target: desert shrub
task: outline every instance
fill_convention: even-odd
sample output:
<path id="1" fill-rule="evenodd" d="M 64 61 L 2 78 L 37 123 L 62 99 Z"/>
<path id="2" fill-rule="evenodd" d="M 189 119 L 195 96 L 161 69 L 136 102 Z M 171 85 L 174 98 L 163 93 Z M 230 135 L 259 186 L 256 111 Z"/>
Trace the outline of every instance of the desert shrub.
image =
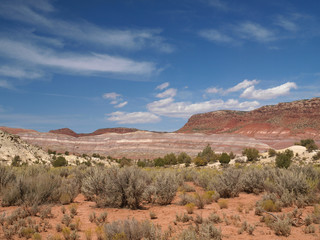
<path id="1" fill-rule="evenodd" d="M 0 165 L 0 192 L 2 188 L 4 188 L 10 183 L 14 181 L 16 177 L 14 173 L 11 168 L 8 167 L 3 165 Z"/>
<path id="2" fill-rule="evenodd" d="M 320 151 L 319 151 L 314 155 L 313 155 L 312 159 L 313 157 L 313 160 L 319 160 L 320 158 Z"/>
<path id="3" fill-rule="evenodd" d="M 59 189 L 59 200 L 61 204 L 67 204 L 73 202 L 76 197 L 79 193 L 79 186 L 77 180 L 76 182 L 74 178 L 63 178 L 62 181 L 61 185 Z"/>
<path id="4" fill-rule="evenodd" d="M 228 208 L 228 201 L 225 199 L 220 199 L 218 200 L 218 204 L 220 208 L 220 209 L 227 208 Z"/>
<path id="5" fill-rule="evenodd" d="M 268 150 L 268 156 L 271 157 L 272 157 L 276 156 L 276 150 L 271 148 L 269 149 Z"/>
<path id="6" fill-rule="evenodd" d="M 203 194 L 195 193 L 194 196 L 194 202 L 198 209 L 203 209 L 206 203 L 205 198 L 204 200 Z"/>
<path id="7" fill-rule="evenodd" d="M 218 229 L 213 225 L 209 223 L 204 223 L 203 225 L 202 223 L 199 229 L 199 240 L 202 239 L 206 239 L 221 240 L 222 238 L 221 229 Z"/>
<path id="8" fill-rule="evenodd" d="M 184 213 L 182 214 L 176 214 L 176 221 L 179 222 L 184 222 L 182 223 L 189 222 L 191 219 L 192 221 L 192 216 L 188 216 L 188 214 Z"/>
<path id="9" fill-rule="evenodd" d="M 302 139 L 304 140 L 300 140 L 300 144 L 299 145 L 306 147 L 306 148 L 308 152 L 312 152 L 313 150 L 317 150 L 318 148 L 318 146 L 316 145 L 314 140 L 312 139 Z"/>
<path id="10" fill-rule="evenodd" d="M 268 212 L 277 212 L 281 211 L 281 207 L 277 203 L 270 199 L 265 199 L 267 200 L 262 201 L 261 205 L 264 210 Z"/>
<path id="11" fill-rule="evenodd" d="M 259 194 L 259 193 L 264 191 L 264 182 L 268 175 L 267 171 L 253 167 L 251 167 L 249 168 L 243 171 L 243 172 L 240 179 L 241 187 L 244 192 L 251 193 Z"/>
<path id="12" fill-rule="evenodd" d="M 104 188 L 107 183 L 107 179 L 105 170 L 103 168 L 99 167 L 90 167 L 84 175 L 81 186 L 81 191 L 87 199 L 92 200 L 95 195 L 99 195 L 100 193 L 104 191 Z"/>
<path id="13" fill-rule="evenodd" d="M 215 190 L 219 193 L 220 197 L 224 198 L 237 197 L 239 194 L 241 190 L 241 183 L 240 181 L 241 171 L 240 169 L 232 168 L 228 168 L 222 172 L 222 174 L 217 175 L 207 188 L 211 190 Z"/>
<path id="14" fill-rule="evenodd" d="M 279 168 L 288 168 L 291 164 L 293 155 L 293 151 L 292 151 L 288 149 L 285 152 L 281 153 L 277 153 L 276 160 L 276 166 Z"/>
<path id="15" fill-rule="evenodd" d="M 151 211 L 149 213 L 150 219 L 157 219 L 157 216 L 155 212 Z"/>
<path id="16" fill-rule="evenodd" d="M 208 217 L 207 221 L 211 223 L 218 224 L 216 223 L 221 223 L 222 221 L 220 217 L 218 217 L 220 216 L 214 213 L 211 213 Z"/>
<path id="17" fill-rule="evenodd" d="M 279 236 L 283 236 L 288 237 L 291 233 L 291 224 L 290 219 L 286 218 L 287 219 L 279 219 L 272 224 L 272 229 L 274 230 L 275 234 Z"/>
<path id="18" fill-rule="evenodd" d="M 194 201 L 194 197 L 189 194 L 188 194 L 184 192 L 180 194 L 179 195 L 180 200 L 179 201 L 179 205 L 182 205 L 183 206 L 189 203 L 193 203 Z"/>
<path id="19" fill-rule="evenodd" d="M 22 161 L 19 155 L 16 155 L 12 160 L 11 166 L 17 167 L 21 166 L 21 163 Z"/>
<path id="20" fill-rule="evenodd" d="M 132 209 L 138 209 L 142 200 L 145 189 L 149 181 L 148 177 L 145 172 L 140 169 L 136 167 L 125 167 L 120 169 L 118 168 L 113 168 L 106 170 L 104 181 L 104 185 L 101 190 L 101 192 L 98 192 L 94 199 L 96 202 L 98 207 L 103 207 L 107 206 L 114 207 L 128 207 Z"/>
<path id="21" fill-rule="evenodd" d="M 155 188 L 156 200 L 159 204 L 164 205 L 170 204 L 174 198 L 176 194 L 178 186 L 177 182 L 177 178 L 174 173 L 168 172 L 160 172 L 156 177 L 154 183 Z"/>
<path id="22" fill-rule="evenodd" d="M 10 184 L 3 190 L 3 194 L 2 205 L 5 206 L 18 205 L 23 204 L 27 206 L 38 205 L 52 201 L 56 198 L 57 192 L 61 184 L 61 178 L 52 174 L 40 174 L 36 176 L 19 176 L 16 181 Z"/>
<path id="23" fill-rule="evenodd" d="M 191 163 L 191 158 L 187 153 L 183 152 L 182 152 L 178 155 L 177 160 L 177 162 L 180 164 L 185 163 L 186 166 L 189 166 Z"/>
<path id="24" fill-rule="evenodd" d="M 309 225 L 305 227 L 303 231 L 304 231 L 305 234 L 308 234 L 315 233 L 315 227 L 312 223 L 312 225 Z"/>
<path id="25" fill-rule="evenodd" d="M 57 157 L 54 161 L 53 159 L 52 163 L 53 167 L 60 167 L 67 166 L 68 164 L 67 160 L 62 156 Z"/>
<path id="26" fill-rule="evenodd" d="M 222 153 L 219 158 L 219 162 L 222 164 L 229 164 L 230 160 L 230 156 L 226 153 Z"/>
<path id="27" fill-rule="evenodd" d="M 104 225 L 103 230 L 106 237 L 106 239 L 126 239 L 137 240 L 144 239 L 157 240 L 161 240 L 162 236 L 161 229 L 157 226 L 156 226 L 151 222 L 147 220 L 142 222 L 138 222 L 137 220 L 133 219 L 128 219 L 130 220 L 117 221 L 110 223 Z"/>
<path id="28" fill-rule="evenodd" d="M 257 149 L 253 148 L 245 148 L 242 153 L 244 157 L 245 156 L 246 156 L 248 161 L 256 161 L 258 159 L 259 155 L 259 151 Z"/>
<path id="29" fill-rule="evenodd" d="M 187 203 L 185 206 L 185 208 L 188 214 L 192 214 L 194 212 L 195 204 L 193 203 Z"/>

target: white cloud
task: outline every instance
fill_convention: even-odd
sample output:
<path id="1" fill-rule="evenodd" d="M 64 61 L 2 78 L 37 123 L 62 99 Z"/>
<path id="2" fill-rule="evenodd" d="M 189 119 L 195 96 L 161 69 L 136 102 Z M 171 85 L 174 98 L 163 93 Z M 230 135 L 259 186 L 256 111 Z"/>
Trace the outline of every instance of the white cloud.
<path id="1" fill-rule="evenodd" d="M 172 97 L 176 96 L 177 90 L 173 88 L 169 88 L 171 89 L 168 89 L 165 91 L 156 95 L 156 97 L 161 98 L 165 98 Z"/>
<path id="2" fill-rule="evenodd" d="M 166 83 L 163 83 L 157 86 L 156 89 L 162 90 L 165 89 L 170 85 L 169 82 L 164 82 Z"/>
<path id="3" fill-rule="evenodd" d="M 107 93 L 103 94 L 103 98 L 107 99 L 111 99 L 114 100 L 118 98 L 118 97 L 122 97 L 120 96 L 122 95 L 114 92 L 109 92 L 111 93 Z M 116 104 L 117 102 L 113 103 L 111 104 Z"/>
<path id="4" fill-rule="evenodd" d="M 208 88 L 204 91 L 207 93 L 211 93 L 209 94 L 214 93 L 218 93 L 222 91 L 222 89 L 219 89 L 215 87 L 210 87 L 212 88 Z"/>
<path id="5" fill-rule="evenodd" d="M 220 0 L 208 0 L 208 4 L 213 7 L 217 8 L 221 10 L 225 10 L 224 11 L 228 10 L 228 8 L 226 4 L 224 4 L 226 3 Z"/>
<path id="6" fill-rule="evenodd" d="M 256 99 L 265 100 L 270 99 L 289 94 L 291 89 L 297 89 L 297 85 L 293 82 L 288 82 L 286 83 L 281 85 L 273 88 L 269 88 L 264 90 L 259 89 L 255 89 L 255 87 L 254 86 L 250 86 L 250 87 L 244 90 L 240 97 L 250 99 Z"/>
<path id="7" fill-rule="evenodd" d="M 6 80 L 0 80 L 0 88 L 4 88 L 12 90 L 15 89 L 13 85 Z"/>
<path id="8" fill-rule="evenodd" d="M 294 32 L 298 30 L 298 26 L 292 21 L 287 18 L 286 18 L 283 16 L 278 16 L 275 21 L 275 24 L 279 26 L 288 31 L 290 31 Z"/>
<path id="9" fill-rule="evenodd" d="M 160 36 L 161 30 L 157 29 L 136 30 L 128 29 L 121 30 L 115 29 L 105 29 L 83 20 L 71 21 L 67 21 L 55 18 L 51 18 L 49 13 L 55 11 L 54 6 L 49 1 L 43 0 L 33 1 L 9 0 L 3 0 L 0 4 L 0 16 L 5 18 L 22 22 L 36 27 L 42 31 L 62 37 L 80 43 L 89 43 L 106 47 L 116 47 L 133 50 L 138 50 L 147 47 L 153 48 L 160 51 L 169 53 L 174 50 L 173 46 L 165 42 L 164 38 Z"/>
<path id="10" fill-rule="evenodd" d="M 114 107 L 118 108 L 121 108 L 127 105 L 128 103 L 126 100 L 125 102 L 120 103 Z"/>
<path id="11" fill-rule="evenodd" d="M 235 86 L 230 88 L 225 91 L 226 94 L 232 92 L 236 92 L 242 89 L 244 89 L 257 84 L 260 82 L 256 80 L 253 80 L 251 81 L 246 79 L 245 80 L 236 85 Z"/>
<path id="12" fill-rule="evenodd" d="M 26 70 L 22 68 L 10 66 L 1 66 L 0 69 L 0 75 L 3 76 L 15 78 L 24 79 L 37 79 L 43 77 L 44 74 L 42 72 L 38 71 L 34 71 Z"/>
<path id="13" fill-rule="evenodd" d="M 217 30 L 213 29 L 207 29 L 205 30 L 200 30 L 198 34 L 202 37 L 210 41 L 219 42 L 228 43 L 233 42 L 233 39 L 230 37 L 222 33 Z"/>
<path id="14" fill-rule="evenodd" d="M 194 114 L 199 113 L 214 111 L 223 109 L 244 110 L 250 110 L 260 105 L 257 101 L 249 102 L 240 102 L 236 100 L 231 99 L 227 101 L 219 100 L 214 100 L 202 102 L 195 103 L 185 102 L 175 102 L 173 98 L 167 98 L 161 100 L 152 102 L 147 105 L 147 109 L 151 112 L 158 115 L 163 116 L 181 118 L 187 118 Z"/>
<path id="15" fill-rule="evenodd" d="M 109 116 L 107 119 L 107 120 L 116 122 L 120 124 L 132 124 L 151 123 L 155 123 L 160 121 L 162 119 L 156 115 L 152 113 L 148 112 L 133 112 L 129 113 L 127 112 L 123 112 L 118 111 L 107 115 Z"/>
<path id="16" fill-rule="evenodd" d="M 237 32 L 240 37 L 244 39 L 253 40 L 260 42 L 266 42 L 273 41 L 277 39 L 276 36 L 273 31 L 270 30 L 261 26 L 260 24 L 251 22 L 245 22 L 235 26 L 235 32 Z"/>
<path id="17" fill-rule="evenodd" d="M 25 63 L 54 68 L 67 70 L 73 73 L 80 74 L 96 73 L 103 74 L 125 74 L 144 75 L 153 73 L 156 69 L 154 64 L 150 62 L 137 62 L 130 59 L 104 54 L 96 54 L 94 53 L 90 54 L 60 53 L 54 51 L 46 48 L 7 39 L 0 39 L 0 53 L 10 58 L 25 62 Z"/>

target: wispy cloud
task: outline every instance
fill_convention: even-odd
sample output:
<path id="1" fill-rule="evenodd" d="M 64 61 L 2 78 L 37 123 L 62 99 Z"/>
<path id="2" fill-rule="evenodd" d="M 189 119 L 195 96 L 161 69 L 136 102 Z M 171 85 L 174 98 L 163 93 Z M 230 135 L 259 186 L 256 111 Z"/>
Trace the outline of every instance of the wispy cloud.
<path id="1" fill-rule="evenodd" d="M 152 102 L 147 105 L 147 109 L 151 112 L 158 115 L 163 116 L 179 118 L 187 118 L 194 114 L 207 112 L 224 109 L 243 110 L 250 110 L 255 108 L 259 106 L 259 102 L 255 101 L 249 102 L 248 101 L 244 102 L 239 102 L 238 100 L 230 99 L 226 101 L 220 100 L 213 100 L 201 102 L 194 103 L 188 102 L 177 102 L 172 98 L 168 98 Z"/>
<path id="2" fill-rule="evenodd" d="M 228 94 L 226 93 L 236 92 L 240 90 L 244 89 L 257 84 L 260 82 L 256 80 L 255 79 L 250 81 L 250 80 L 245 79 L 245 80 L 239 83 L 233 87 L 230 88 L 223 92 L 225 93 Z"/>
<path id="3" fill-rule="evenodd" d="M 9 66 L 5 65 L 0 67 L 0 76 L 11 77 L 9 78 L 27 79 L 37 79 L 43 77 L 44 75 L 45 74 L 40 71 L 32 71 L 24 69 L 19 67 L 13 66 Z"/>
<path id="4" fill-rule="evenodd" d="M 11 83 L 6 80 L 1 80 L 0 78 L 0 88 L 4 88 L 12 90 L 16 89 L 15 88 Z"/>
<path id="5" fill-rule="evenodd" d="M 213 29 L 206 29 L 199 31 L 198 35 L 210 41 L 224 43 L 230 43 L 234 41 L 233 39 L 225 34 L 224 34 L 217 30 Z"/>
<path id="6" fill-rule="evenodd" d="M 111 93 L 107 93 L 103 94 L 103 98 L 106 99 L 110 99 L 115 100 L 119 97 L 121 97 L 121 94 L 120 94 L 113 92 L 109 92 Z"/>
<path id="7" fill-rule="evenodd" d="M 176 96 L 177 92 L 177 89 L 171 88 L 169 89 L 168 89 L 163 92 L 156 95 L 156 97 L 161 98 L 165 98 L 172 97 Z"/>
<path id="8" fill-rule="evenodd" d="M 110 114 L 107 114 L 107 120 L 116 122 L 120 124 L 133 124 L 152 123 L 158 122 L 162 119 L 160 117 L 152 113 L 148 112 L 132 112 L 130 113 L 126 112 L 122 112 L 118 111 Z"/>
<path id="9" fill-rule="evenodd" d="M 105 29 L 86 21 L 77 19 L 77 21 L 68 21 L 61 19 L 52 17 L 52 13 L 57 11 L 50 1 L 42 0 L 35 1 L 5 0 L 0 3 L 0 16 L 7 19 L 18 21 L 34 26 L 51 35 L 53 34 L 80 43 L 89 43 L 106 47 L 117 47 L 130 50 L 139 50 L 146 47 L 169 53 L 174 50 L 173 46 L 167 43 L 164 38 L 160 36 L 162 29 L 148 29 L 144 30 L 126 29 L 121 30 L 117 29 Z"/>
<path id="10" fill-rule="evenodd" d="M 288 82 L 279 86 L 262 90 L 263 89 L 255 89 L 255 87 L 253 86 L 249 87 L 246 89 L 244 91 L 240 96 L 240 97 L 250 99 L 256 99 L 263 100 L 272 99 L 280 96 L 287 95 L 289 94 L 291 89 L 297 89 L 297 87 L 296 83 L 292 82 Z"/>
<path id="11" fill-rule="evenodd" d="M 0 53 L 9 58 L 25 62 L 25 64 L 32 64 L 40 66 L 49 67 L 56 69 L 61 69 L 69 71 L 70 73 L 81 74 L 95 74 L 125 74 L 144 75 L 153 73 L 156 69 L 155 64 L 150 62 L 139 62 L 126 58 L 104 54 L 98 54 L 94 53 L 90 54 L 67 53 L 60 53 L 48 48 L 38 46 L 31 44 L 27 44 L 9 39 L 2 38 L 0 41 Z"/>
<path id="12" fill-rule="evenodd" d="M 165 89 L 171 84 L 168 82 L 164 82 L 166 83 L 163 83 L 157 86 L 156 89 L 161 90 Z"/>
<path id="13" fill-rule="evenodd" d="M 277 16 L 274 23 L 279 26 L 288 31 L 290 31 L 294 32 L 298 30 L 298 27 L 296 23 L 290 19 L 287 18 L 283 16 Z"/>
<path id="14" fill-rule="evenodd" d="M 217 0 L 207 0 L 208 5 L 214 7 L 218 9 L 223 10 L 225 11 L 229 9 L 229 8 L 226 3 L 225 1 Z"/>
<path id="15" fill-rule="evenodd" d="M 264 27 L 257 23 L 251 22 L 247 21 L 249 22 L 245 22 L 241 23 L 235 27 L 235 32 L 237 32 L 240 37 L 240 38 L 261 42 L 268 42 L 273 41 L 277 39 L 275 33 L 271 30 Z"/>
<path id="16" fill-rule="evenodd" d="M 127 105 L 129 103 L 126 101 L 123 102 L 116 105 L 115 104 L 115 108 L 121 108 Z"/>
<path id="17" fill-rule="evenodd" d="M 128 103 L 128 101 L 123 101 L 122 95 L 114 92 L 109 92 L 111 93 L 106 93 L 101 96 L 105 99 L 107 99 L 111 100 L 110 104 L 114 105 L 115 108 L 121 108 L 127 105 Z"/>

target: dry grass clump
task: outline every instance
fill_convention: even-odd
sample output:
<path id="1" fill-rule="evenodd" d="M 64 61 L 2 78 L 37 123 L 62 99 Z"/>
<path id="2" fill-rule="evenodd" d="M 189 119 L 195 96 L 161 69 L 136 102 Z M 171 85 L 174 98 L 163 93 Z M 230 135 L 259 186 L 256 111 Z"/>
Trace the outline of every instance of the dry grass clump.
<path id="1" fill-rule="evenodd" d="M 228 207 L 228 201 L 225 199 L 220 199 L 218 200 L 218 204 L 220 208 L 221 209 L 225 209 L 223 208 L 227 209 Z"/>

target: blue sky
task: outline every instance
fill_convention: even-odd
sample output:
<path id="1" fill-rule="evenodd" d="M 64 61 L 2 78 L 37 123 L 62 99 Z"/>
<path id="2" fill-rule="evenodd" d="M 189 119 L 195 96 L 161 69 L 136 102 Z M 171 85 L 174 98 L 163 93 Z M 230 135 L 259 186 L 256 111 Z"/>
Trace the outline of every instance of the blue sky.
<path id="1" fill-rule="evenodd" d="M 1 0 L 0 5 L 0 125 L 35 129 L 39 131 L 68 127 L 78 132 L 90 132 L 100 128 L 124 126 L 157 131 L 174 131 L 183 126 L 192 114 L 224 109 L 241 110 L 251 110 L 267 104 L 311 98 L 320 96 L 320 32 L 319 23 L 320 1 L 283 0 L 273 1 L 251 0 L 240 1 L 232 0 L 134 0 L 105 1 L 101 0 L 82 1 L 78 0 Z"/>

